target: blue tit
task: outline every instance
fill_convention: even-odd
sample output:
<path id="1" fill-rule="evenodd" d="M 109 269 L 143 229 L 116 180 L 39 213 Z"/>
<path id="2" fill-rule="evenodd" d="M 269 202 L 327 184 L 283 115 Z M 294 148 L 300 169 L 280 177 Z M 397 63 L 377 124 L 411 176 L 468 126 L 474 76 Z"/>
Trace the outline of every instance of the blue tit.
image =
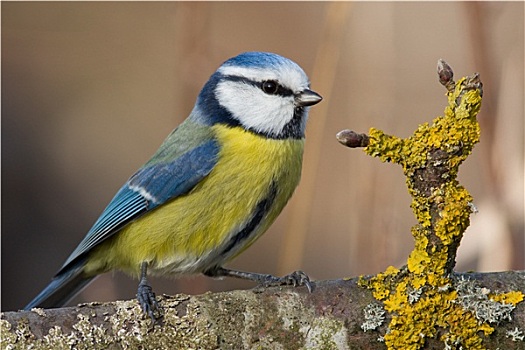
<path id="1" fill-rule="evenodd" d="M 224 62 L 209 79 L 199 94 L 195 105 L 188 118 L 169 135 L 150 160 L 135 173 L 120 189 L 92 227 L 46 288 L 26 306 L 26 310 L 36 307 L 58 307 L 65 304 L 97 275 L 116 269 L 138 278 L 139 282 L 137 297 L 143 311 L 155 319 L 161 312 L 154 293 L 147 280 L 147 275 L 183 275 L 200 273 L 213 277 L 228 276 L 252 280 L 265 286 L 282 285 L 304 285 L 311 291 L 311 283 L 307 275 L 299 271 L 283 277 L 232 270 L 222 267 L 255 242 L 272 224 L 290 198 L 300 180 L 306 123 L 309 107 L 321 101 L 322 97 L 310 89 L 309 78 L 295 62 L 276 54 L 261 52 L 245 52 Z"/>

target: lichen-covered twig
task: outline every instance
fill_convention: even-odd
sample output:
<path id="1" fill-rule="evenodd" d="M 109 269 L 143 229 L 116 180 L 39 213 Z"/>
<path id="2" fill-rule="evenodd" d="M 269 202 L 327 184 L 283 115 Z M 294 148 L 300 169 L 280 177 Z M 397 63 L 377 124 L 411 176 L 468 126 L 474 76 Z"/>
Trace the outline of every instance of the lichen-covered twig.
<path id="1" fill-rule="evenodd" d="M 522 302 L 524 295 L 520 292 L 497 293 L 479 287 L 467 281 L 454 278 L 453 271 L 457 250 L 474 208 L 471 195 L 456 179 L 460 165 L 470 154 L 475 144 L 479 141 L 480 131 L 476 116 L 480 109 L 482 96 L 482 84 L 478 74 L 462 78 L 454 83 L 452 68 L 442 59 L 438 63 L 439 82 L 447 89 L 448 105 L 443 116 L 436 118 L 432 124 L 425 123 L 419 126 L 412 136 L 404 139 L 389 135 L 374 128 L 370 129 L 369 136 L 346 130 L 336 136 L 342 144 L 351 147 L 366 147 L 365 152 L 386 162 L 392 162 L 402 166 L 409 192 L 412 197 L 411 207 L 418 221 L 412 230 L 416 245 L 408 258 L 406 266 L 401 269 L 390 267 L 383 273 L 368 279 L 362 278 L 362 285 L 373 290 L 375 298 L 383 302 L 385 308 L 392 316 L 384 341 L 389 349 L 420 349 L 430 340 L 442 341 L 445 348 L 483 349 L 483 336 L 489 336 L 494 330 L 492 325 L 506 319 L 517 303 Z M 501 316 L 489 318 L 480 316 L 487 314 Z"/>

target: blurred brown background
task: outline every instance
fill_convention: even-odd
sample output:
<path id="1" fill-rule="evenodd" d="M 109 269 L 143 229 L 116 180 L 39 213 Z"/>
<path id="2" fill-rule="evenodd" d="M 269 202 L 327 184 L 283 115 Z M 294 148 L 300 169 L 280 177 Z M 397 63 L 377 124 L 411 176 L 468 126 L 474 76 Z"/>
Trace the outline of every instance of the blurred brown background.
<path id="1" fill-rule="evenodd" d="M 45 286 L 126 179 L 149 158 L 167 134 L 188 115 L 204 82 L 224 60 L 241 52 L 253 50 L 276 52 L 297 61 L 311 77 L 312 88 L 324 96 L 324 101 L 311 110 L 302 182 L 291 202 L 269 232 L 229 266 L 235 268 L 281 275 L 300 268 L 317 280 L 378 273 L 389 265 L 401 266 L 413 247 L 409 228 L 415 223 L 400 167 L 369 158 L 361 150 L 350 150 L 336 143 L 335 134 L 346 127 L 364 133 L 372 126 L 406 138 L 417 125 L 442 114 L 446 101 L 444 88 L 437 83 L 436 62 L 443 57 L 454 69 L 456 78 L 479 71 L 486 88 L 481 112 L 482 140 L 460 170 L 460 180 L 474 196 L 479 213 L 474 215 L 459 252 L 457 270 L 491 271 L 524 268 L 524 33 L 524 2 L 438 3 L 222 2 L 196 3 L 160 2 L 2 2 L 2 310 L 20 309 Z M 134 297 L 138 283 L 120 273 L 102 275 L 74 301 L 100 301 Z M 157 293 L 192 293 L 253 287 L 250 283 L 232 280 L 217 281 L 202 277 L 151 280 Z"/>

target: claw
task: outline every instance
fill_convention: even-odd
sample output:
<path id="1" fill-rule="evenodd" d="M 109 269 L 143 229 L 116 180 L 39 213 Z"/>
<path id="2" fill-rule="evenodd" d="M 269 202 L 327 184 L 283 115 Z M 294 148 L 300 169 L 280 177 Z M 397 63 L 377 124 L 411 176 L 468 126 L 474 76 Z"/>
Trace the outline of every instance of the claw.
<path id="1" fill-rule="evenodd" d="M 257 282 L 261 287 L 265 288 L 273 286 L 292 285 L 295 287 L 300 286 L 306 286 L 308 290 L 311 294 L 313 290 L 313 285 L 308 276 L 303 271 L 296 271 L 288 275 L 281 277 L 277 277 L 272 275 L 255 273 L 228 269 L 218 266 L 202 272 L 206 275 L 212 277 L 226 277 L 224 276 L 239 278 Z"/>
<path id="2" fill-rule="evenodd" d="M 285 285 L 291 285 L 295 287 L 300 286 L 305 286 L 308 290 L 312 294 L 313 288 L 312 284 L 309 278 L 304 272 L 300 271 L 295 271 L 288 275 L 279 278 L 271 275 L 264 275 L 263 279 L 260 284 L 264 287 L 278 286 Z"/>
<path id="3" fill-rule="evenodd" d="M 162 316 L 162 311 L 156 299 L 156 296 L 148 282 L 146 278 L 147 274 L 147 263 L 143 262 L 141 265 L 141 277 L 138 288 L 137 293 L 137 299 L 141 307 L 142 311 L 146 314 L 152 319 L 153 325 L 158 324 Z"/>
<path id="4" fill-rule="evenodd" d="M 313 290 L 313 286 L 307 274 L 302 271 L 296 271 L 289 275 L 288 275 L 293 281 L 294 288 L 296 286 L 306 286 L 310 294 Z"/>
<path id="5" fill-rule="evenodd" d="M 161 309 L 156 299 L 156 296 L 151 287 L 146 281 L 141 281 L 138 287 L 137 295 L 137 299 L 141 308 L 143 312 L 149 316 L 154 324 L 158 322 L 162 317 Z"/>

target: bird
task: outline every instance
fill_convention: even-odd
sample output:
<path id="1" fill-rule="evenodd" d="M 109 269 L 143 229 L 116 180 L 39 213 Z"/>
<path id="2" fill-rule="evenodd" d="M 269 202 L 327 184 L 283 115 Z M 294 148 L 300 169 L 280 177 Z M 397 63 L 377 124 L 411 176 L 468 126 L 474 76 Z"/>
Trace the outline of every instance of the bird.
<path id="1" fill-rule="evenodd" d="M 300 180 L 306 127 L 310 107 L 320 102 L 323 98 L 311 89 L 309 78 L 297 63 L 278 54 L 265 52 L 244 52 L 225 61 L 210 77 L 203 87 L 189 116 L 170 133 L 154 154 L 118 191 L 91 228 L 50 282 L 24 309 L 62 307 L 98 275 L 114 270 L 120 270 L 138 279 L 137 299 L 142 311 L 154 321 L 162 317 L 162 311 L 147 277 L 153 275 L 177 276 L 199 274 L 217 278 L 234 277 L 254 281 L 265 287 L 283 285 L 305 286 L 312 292 L 312 282 L 304 272 L 296 271 L 283 277 L 228 269 L 224 266 L 256 241 L 276 219 L 292 195 Z"/>

